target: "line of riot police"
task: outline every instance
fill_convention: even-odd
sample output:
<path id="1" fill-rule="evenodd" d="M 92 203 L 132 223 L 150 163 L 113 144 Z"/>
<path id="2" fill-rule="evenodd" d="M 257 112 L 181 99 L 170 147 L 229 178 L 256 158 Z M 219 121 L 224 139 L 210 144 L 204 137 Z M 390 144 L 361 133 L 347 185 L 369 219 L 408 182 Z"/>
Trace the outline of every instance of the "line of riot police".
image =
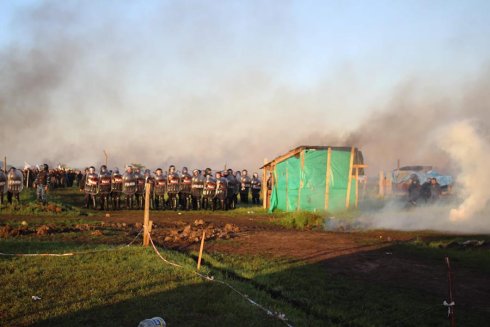
<path id="1" fill-rule="evenodd" d="M 230 169 L 223 171 L 218 171 L 213 174 L 211 169 L 207 168 L 203 171 L 196 169 L 190 174 L 187 167 L 183 167 L 181 172 L 177 172 L 175 166 L 171 165 L 167 172 L 159 168 L 152 173 L 148 168 L 143 172 L 128 165 L 122 175 L 117 168 L 109 172 L 104 164 L 97 175 L 94 166 L 90 167 L 82 180 L 83 190 L 85 194 L 85 207 L 103 210 L 121 210 L 124 202 L 124 209 L 143 209 L 146 195 L 145 189 L 148 184 L 150 188 L 150 205 L 152 210 L 199 210 L 203 209 L 214 210 L 227 210 L 236 208 L 238 203 L 238 195 L 240 195 L 240 202 L 247 204 L 250 192 L 252 196 L 252 204 L 260 204 L 261 181 L 256 172 L 250 179 L 247 170 L 234 172 Z"/>
<path id="2" fill-rule="evenodd" d="M 6 175 L 3 170 L 0 170 L 0 205 L 4 205 L 4 195 L 7 194 L 7 200 L 9 204 L 13 204 L 13 198 L 15 198 L 18 204 L 20 201 L 20 192 L 23 190 L 24 180 L 22 172 L 14 167 L 11 167 Z"/>

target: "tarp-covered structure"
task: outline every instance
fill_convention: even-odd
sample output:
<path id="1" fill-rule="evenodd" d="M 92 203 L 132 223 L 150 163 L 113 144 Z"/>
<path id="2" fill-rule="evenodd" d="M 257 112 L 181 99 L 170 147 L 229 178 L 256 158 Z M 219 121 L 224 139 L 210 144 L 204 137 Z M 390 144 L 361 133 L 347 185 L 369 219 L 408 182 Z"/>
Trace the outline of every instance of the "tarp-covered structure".
<path id="1" fill-rule="evenodd" d="M 262 167 L 265 176 L 272 175 L 269 192 L 264 197 L 264 206 L 271 211 L 277 210 L 290 211 L 304 210 L 309 211 L 327 211 L 332 213 L 344 210 L 347 208 L 357 206 L 358 196 L 358 177 L 364 174 L 365 167 L 362 152 L 354 147 L 308 146 L 300 146 L 277 158 L 267 163 Z"/>

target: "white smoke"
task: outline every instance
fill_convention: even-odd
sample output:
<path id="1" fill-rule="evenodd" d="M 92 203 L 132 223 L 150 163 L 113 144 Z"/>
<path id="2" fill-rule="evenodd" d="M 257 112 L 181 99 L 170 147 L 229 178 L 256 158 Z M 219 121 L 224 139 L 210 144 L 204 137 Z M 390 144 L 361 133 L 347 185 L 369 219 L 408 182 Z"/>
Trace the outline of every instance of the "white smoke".
<path id="1" fill-rule="evenodd" d="M 449 154 L 460 170 L 458 177 L 458 193 L 464 200 L 458 207 L 450 211 L 450 220 L 455 221 L 472 219 L 486 207 L 490 198 L 490 189 L 485 182 L 490 180 L 490 171 L 487 166 L 490 161 L 490 146 L 483 138 L 478 135 L 473 125 L 468 121 L 461 121 L 450 126 L 445 130 L 440 142 L 441 148 Z"/>
<path id="2" fill-rule="evenodd" d="M 424 205 L 420 203 L 416 208 L 405 208 L 405 203 L 401 200 L 390 199 L 382 210 L 368 212 L 361 218 L 362 222 L 371 227 L 376 228 L 411 230 L 433 230 L 455 232 L 485 233 L 490 232 L 490 209 L 488 205 L 490 198 L 490 189 L 486 182 L 490 180 L 490 170 L 487 166 L 490 161 L 490 146 L 487 139 L 478 133 L 474 123 L 468 120 L 450 124 L 438 130 L 433 136 L 432 144 L 437 146 L 449 155 L 453 165 L 458 169 L 456 183 L 453 188 L 454 193 L 447 198 L 442 199 L 435 205 Z"/>

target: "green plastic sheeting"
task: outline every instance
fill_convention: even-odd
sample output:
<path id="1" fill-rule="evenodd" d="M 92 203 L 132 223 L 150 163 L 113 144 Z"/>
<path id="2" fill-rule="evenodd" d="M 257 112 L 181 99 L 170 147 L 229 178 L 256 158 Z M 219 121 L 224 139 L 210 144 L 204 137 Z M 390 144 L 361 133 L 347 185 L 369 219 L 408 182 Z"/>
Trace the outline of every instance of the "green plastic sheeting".
<path id="1" fill-rule="evenodd" d="M 327 166 L 327 150 L 306 150 L 299 155 L 291 157 L 277 164 L 274 171 L 274 185 L 271 196 L 270 203 L 270 212 L 278 209 L 284 211 L 294 211 L 298 210 L 313 211 L 325 211 L 326 172 Z M 345 209 L 351 152 L 339 150 L 332 148 L 331 153 L 330 179 L 329 188 L 328 211 L 334 213 Z M 355 204 L 355 179 L 353 177 L 351 183 L 350 207 Z"/>

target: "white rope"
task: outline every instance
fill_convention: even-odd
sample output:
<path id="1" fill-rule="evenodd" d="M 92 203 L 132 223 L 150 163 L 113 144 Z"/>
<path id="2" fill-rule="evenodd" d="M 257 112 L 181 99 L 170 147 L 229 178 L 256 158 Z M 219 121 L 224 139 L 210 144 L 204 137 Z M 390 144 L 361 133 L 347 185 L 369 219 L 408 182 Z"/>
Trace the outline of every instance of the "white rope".
<path id="1" fill-rule="evenodd" d="M 280 320 L 284 323 L 289 327 L 294 327 L 288 323 L 286 316 L 282 313 L 274 312 L 268 309 L 255 301 L 245 294 L 239 291 L 231 285 L 224 281 L 214 279 L 214 277 L 205 275 L 195 271 L 191 270 L 188 271 L 202 278 L 211 282 L 215 282 L 226 286 L 246 300 L 253 305 L 259 308 L 263 311 L 268 315 L 276 318 Z M 150 235 L 149 234 L 149 238 L 153 248 L 158 256 L 166 263 L 176 267 L 185 269 L 185 267 L 176 263 L 170 261 L 164 258 L 160 253 L 156 247 Z"/>
<path id="2" fill-rule="evenodd" d="M 453 301 L 449 303 L 445 300 L 444 299 L 443 304 L 444 306 L 448 307 L 448 317 L 450 317 L 451 313 L 451 307 L 455 306 L 455 302 Z"/>
<path id="3" fill-rule="evenodd" d="M 139 232 L 131 242 L 125 245 L 123 245 L 119 247 L 107 249 L 93 250 L 81 251 L 77 252 L 61 253 L 35 253 L 31 254 L 25 253 L 4 253 L 0 252 L 0 256 L 11 256 L 24 257 L 43 256 L 58 257 L 62 257 L 73 256 L 79 254 L 86 254 L 93 253 L 110 251 L 119 250 L 123 248 L 131 246 L 141 234 L 143 232 L 143 228 Z"/>

